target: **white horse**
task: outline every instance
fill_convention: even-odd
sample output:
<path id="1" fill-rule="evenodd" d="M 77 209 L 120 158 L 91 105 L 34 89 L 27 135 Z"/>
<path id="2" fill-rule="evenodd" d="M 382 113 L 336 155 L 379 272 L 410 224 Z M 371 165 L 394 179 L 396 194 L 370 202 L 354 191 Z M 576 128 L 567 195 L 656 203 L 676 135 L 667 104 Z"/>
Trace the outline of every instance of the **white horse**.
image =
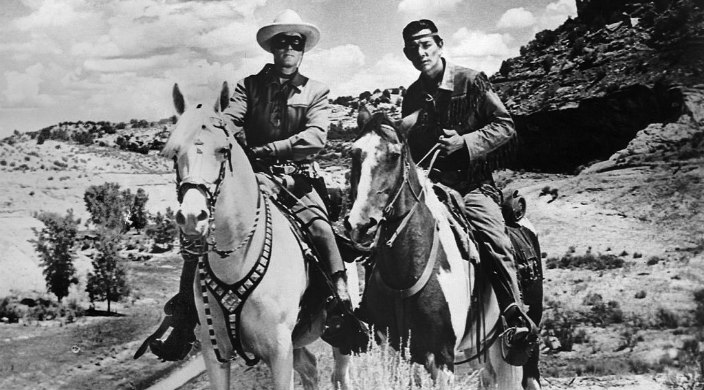
<path id="1" fill-rule="evenodd" d="M 261 358 L 271 370 L 273 388 L 278 390 L 293 389 L 293 368 L 299 373 L 305 389 L 317 389 L 318 379 L 315 357 L 305 346 L 319 338 L 325 322 L 324 296 L 307 300 L 308 312 L 304 319 L 299 318 L 299 309 L 310 281 L 303 248 L 286 216 L 260 189 L 252 167 L 242 148 L 221 124 L 221 112 L 229 103 L 229 91 L 226 82 L 215 106 L 197 104 L 189 107 L 176 84 L 173 90 L 173 99 L 179 119 L 162 153 L 176 161 L 179 206 L 177 218 L 182 236 L 182 244 L 199 255 L 199 270 L 193 287 L 201 328 L 200 337 L 211 388 L 228 390 L 230 381 L 230 361 L 239 357 L 251 363 Z M 348 372 L 350 357 L 334 349 L 335 368 L 331 378 L 336 388 L 349 389 Z M 356 272 L 349 272 L 351 295 L 358 297 Z"/>

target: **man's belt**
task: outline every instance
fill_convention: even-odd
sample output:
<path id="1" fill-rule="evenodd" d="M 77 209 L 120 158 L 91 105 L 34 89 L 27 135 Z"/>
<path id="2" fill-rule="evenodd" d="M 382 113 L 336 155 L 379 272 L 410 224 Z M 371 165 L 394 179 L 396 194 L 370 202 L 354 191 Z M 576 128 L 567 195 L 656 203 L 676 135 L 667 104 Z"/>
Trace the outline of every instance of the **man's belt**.
<path id="1" fill-rule="evenodd" d="M 272 173 L 276 175 L 284 175 L 303 174 L 310 177 L 314 178 L 318 176 L 317 169 L 319 168 L 315 162 L 305 162 L 283 161 L 278 161 L 272 163 L 269 165 Z"/>
<path id="2" fill-rule="evenodd" d="M 428 176 L 432 181 L 437 182 L 452 188 L 459 192 L 460 194 L 464 195 L 482 186 L 482 184 L 492 182 L 491 177 L 470 177 L 469 171 L 465 169 L 457 170 L 444 170 L 432 169 Z"/>

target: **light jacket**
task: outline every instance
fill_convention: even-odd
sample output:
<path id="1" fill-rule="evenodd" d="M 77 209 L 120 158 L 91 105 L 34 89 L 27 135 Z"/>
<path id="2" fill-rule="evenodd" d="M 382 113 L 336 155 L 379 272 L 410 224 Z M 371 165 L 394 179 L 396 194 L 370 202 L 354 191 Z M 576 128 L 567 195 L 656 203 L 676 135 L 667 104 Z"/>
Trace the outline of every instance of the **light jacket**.
<path id="1" fill-rule="evenodd" d="M 484 73 L 456 65 L 442 58 L 445 65 L 441 81 L 437 90 L 432 96 L 438 112 L 435 118 L 424 115 L 428 110 L 427 98 L 429 94 L 424 86 L 423 76 L 410 85 L 403 100 L 402 113 L 404 117 L 422 109 L 418 125 L 441 127 L 455 130 L 464 138 L 465 148 L 446 157 L 441 165 L 440 170 L 455 170 L 470 176 L 461 179 L 477 184 L 481 182 L 492 181 L 491 173 L 510 157 L 505 155 L 514 151 L 507 147 L 515 139 L 516 133 L 513 120 L 498 96 L 493 90 L 487 77 Z M 436 123 L 422 123 L 431 120 Z"/>
<path id="2" fill-rule="evenodd" d="M 310 161 L 325 145 L 329 126 L 328 101 L 329 88 L 321 83 L 310 79 L 298 73 L 288 82 L 281 84 L 272 64 L 268 64 L 258 73 L 247 77 L 239 81 L 230 99 L 229 105 L 224 112 L 229 128 L 234 127 L 234 134 L 243 130 L 248 146 L 257 146 L 270 144 L 274 151 L 275 157 L 281 160 Z"/>

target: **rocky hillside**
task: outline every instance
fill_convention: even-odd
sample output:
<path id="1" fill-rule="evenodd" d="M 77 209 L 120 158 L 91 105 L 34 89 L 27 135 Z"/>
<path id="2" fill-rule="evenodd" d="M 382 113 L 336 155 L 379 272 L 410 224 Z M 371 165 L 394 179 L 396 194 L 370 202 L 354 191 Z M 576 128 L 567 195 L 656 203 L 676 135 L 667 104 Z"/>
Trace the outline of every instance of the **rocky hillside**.
<path id="1" fill-rule="evenodd" d="M 577 0 L 578 17 L 567 21 L 555 30 L 546 30 L 537 34 L 534 40 L 521 49 L 521 56 L 504 61 L 500 71 L 492 77 L 492 81 L 513 114 L 523 145 L 518 165 L 524 168 L 549 172 L 573 173 L 578 168 L 593 162 L 608 159 L 615 152 L 624 149 L 639 131 L 654 123 L 661 124 L 649 128 L 648 133 L 667 131 L 692 133 L 702 117 L 692 113 L 701 102 L 701 91 L 704 86 L 704 10 L 698 1 L 690 0 L 621 0 L 617 1 L 595 0 L 587 1 Z M 704 148 L 700 137 L 691 146 L 700 156 Z M 695 121 L 680 120 L 683 114 Z M 679 125 L 664 125 L 679 120 Z"/>

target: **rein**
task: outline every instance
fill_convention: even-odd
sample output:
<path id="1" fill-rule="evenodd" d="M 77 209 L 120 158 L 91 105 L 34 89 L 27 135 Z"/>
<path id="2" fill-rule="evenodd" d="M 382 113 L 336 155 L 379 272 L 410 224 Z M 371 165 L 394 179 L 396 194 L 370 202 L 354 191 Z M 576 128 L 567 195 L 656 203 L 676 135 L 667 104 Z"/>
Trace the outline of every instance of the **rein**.
<path id="1" fill-rule="evenodd" d="M 231 154 L 232 144 L 226 154 L 225 159 L 221 164 L 218 178 L 212 183 L 207 183 L 189 182 L 190 176 L 185 178 L 181 178 L 178 170 L 177 157 L 174 157 L 174 163 L 176 174 L 176 189 L 177 199 L 180 204 L 183 200 L 183 196 L 188 189 L 193 188 L 203 192 L 206 198 L 209 214 L 209 234 L 207 238 L 188 239 L 179 231 L 179 237 L 181 253 L 192 256 L 203 256 L 210 252 L 218 254 L 221 258 L 225 258 L 248 244 L 256 231 L 259 221 L 260 198 L 258 199 L 257 212 L 253 225 L 243 240 L 234 249 L 228 250 L 219 250 L 212 233 L 215 229 L 214 219 L 215 211 L 215 207 L 221 188 L 222 182 L 229 166 L 230 172 L 233 172 Z M 215 188 L 211 193 L 209 185 L 214 185 Z"/>
<path id="2" fill-rule="evenodd" d="M 379 241 L 383 223 L 389 220 L 393 213 L 394 209 L 394 204 L 398 199 L 405 185 L 407 184 L 416 201 L 411 209 L 405 216 L 390 238 L 386 241 L 385 245 L 390 248 L 393 244 L 398 236 L 403 230 L 410 220 L 418 205 L 422 202 L 421 198 L 425 192 L 425 187 L 421 187 L 420 193 L 416 194 L 411 185 L 409 180 L 410 162 L 405 158 L 403 173 L 403 180 L 401 184 L 393 197 L 384 208 L 382 218 L 374 238 L 371 244 L 366 246 L 355 244 L 355 248 L 359 251 L 370 254 L 365 257 L 371 257 L 376 249 Z M 422 163 L 432 152 L 432 158 L 428 169 L 431 170 L 440 152 L 438 148 L 440 144 L 435 144 L 427 154 L 422 158 L 418 164 Z"/>

